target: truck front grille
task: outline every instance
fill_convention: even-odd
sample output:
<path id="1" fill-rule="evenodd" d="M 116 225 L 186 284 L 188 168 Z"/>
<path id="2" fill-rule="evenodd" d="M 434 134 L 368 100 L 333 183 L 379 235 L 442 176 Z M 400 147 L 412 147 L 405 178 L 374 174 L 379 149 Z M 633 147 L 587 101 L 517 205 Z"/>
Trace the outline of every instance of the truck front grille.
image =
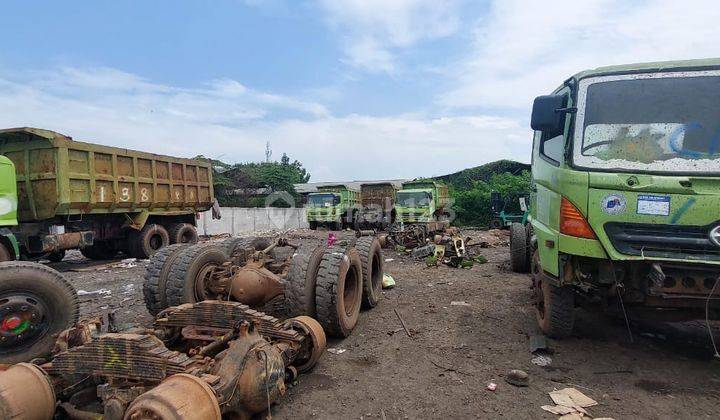
<path id="1" fill-rule="evenodd" d="M 720 246 L 715 245 L 710 239 L 709 233 L 718 223 L 706 226 L 689 226 L 667 225 L 637 224 L 611 222 L 606 224 L 604 228 L 614 248 L 619 252 L 627 255 L 664 258 L 710 261 L 720 261 Z"/>

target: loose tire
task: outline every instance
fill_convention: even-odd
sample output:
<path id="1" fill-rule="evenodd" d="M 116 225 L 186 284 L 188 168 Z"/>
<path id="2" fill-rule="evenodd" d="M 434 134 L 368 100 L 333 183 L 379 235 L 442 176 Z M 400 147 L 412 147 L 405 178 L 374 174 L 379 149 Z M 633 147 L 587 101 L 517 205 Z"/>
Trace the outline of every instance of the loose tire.
<path id="1" fill-rule="evenodd" d="M 540 255 L 535 250 L 533 267 L 534 273 L 533 279 L 536 302 L 536 312 L 539 329 L 547 336 L 553 338 L 564 338 L 569 337 L 572 333 L 574 325 L 574 292 L 571 286 L 556 286 L 546 281 L 538 260 Z"/>
<path id="2" fill-rule="evenodd" d="M 316 317 L 316 291 L 317 277 L 321 261 L 326 247 L 321 245 L 313 247 L 302 247 L 297 250 L 292 258 L 285 288 L 285 299 L 289 317 L 304 316 Z"/>
<path id="3" fill-rule="evenodd" d="M 157 315 L 161 311 L 168 307 L 166 295 L 166 285 L 168 276 L 180 252 L 190 246 L 190 244 L 182 243 L 178 243 L 166 247 L 154 254 L 149 263 L 147 268 L 143 285 L 143 291 L 144 299 L 148 312 L 153 315 Z"/>
<path id="4" fill-rule="evenodd" d="M 113 246 L 103 241 L 97 241 L 91 246 L 79 249 L 82 255 L 89 259 L 94 260 L 101 260 L 110 259 L 116 256 L 118 252 Z"/>
<path id="5" fill-rule="evenodd" d="M 330 337 L 345 337 L 349 336 L 357 323 L 362 299 L 362 267 L 359 254 L 353 247 L 345 251 L 337 247 L 327 248 L 323 255 L 317 277 L 316 294 L 316 307 L 317 319 Z"/>
<path id="6" fill-rule="evenodd" d="M 362 266 L 363 285 L 362 308 L 369 309 L 375 307 L 380 299 L 382 291 L 382 281 L 384 269 L 384 264 L 381 247 L 378 239 L 372 236 L 358 238 L 355 247 L 359 254 Z"/>
<path id="7" fill-rule="evenodd" d="M 176 258 L 175 263 L 171 269 L 166 282 L 166 298 L 168 306 L 175 306 L 185 303 L 194 303 L 215 297 L 206 289 L 204 280 L 213 268 L 221 265 L 228 260 L 227 254 L 220 248 L 216 246 L 192 245 L 182 250 Z"/>
<path id="8" fill-rule="evenodd" d="M 318 222 L 314 221 L 310 221 L 309 224 L 309 229 L 313 230 L 317 230 L 318 224 Z"/>
<path id="9" fill-rule="evenodd" d="M 169 245 L 169 236 L 168 232 L 162 225 L 156 224 L 147 224 L 139 231 L 132 231 L 129 237 L 129 249 L 131 256 L 140 259 L 146 259 L 150 257 L 161 248 Z"/>
<path id="10" fill-rule="evenodd" d="M 197 243 L 199 239 L 196 227 L 189 223 L 173 223 L 168 226 L 168 231 L 170 244 L 184 243 L 193 244 Z"/>
<path id="11" fill-rule="evenodd" d="M 514 272 L 523 273 L 527 272 L 529 268 L 529 262 L 527 258 L 527 250 L 528 246 L 527 239 L 527 234 L 524 226 L 519 223 L 513 223 L 510 227 L 510 243 L 511 263 L 511 267 Z"/>
<path id="12" fill-rule="evenodd" d="M 48 355 L 55 344 L 56 335 L 76 323 L 78 319 L 79 307 L 75 288 L 58 272 L 39 263 L 12 261 L 0 263 L 0 334 L 3 338 L 0 342 L 0 363 L 10 364 L 17 363 Z"/>

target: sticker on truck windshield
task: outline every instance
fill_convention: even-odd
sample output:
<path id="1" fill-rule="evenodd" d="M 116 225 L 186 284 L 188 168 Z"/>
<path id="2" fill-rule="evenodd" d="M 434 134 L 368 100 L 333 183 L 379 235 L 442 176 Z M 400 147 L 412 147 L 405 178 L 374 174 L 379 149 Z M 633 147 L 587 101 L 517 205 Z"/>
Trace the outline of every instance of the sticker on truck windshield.
<path id="1" fill-rule="evenodd" d="M 616 215 L 620 214 L 624 212 L 626 208 L 626 199 L 623 195 L 617 194 L 612 194 L 604 197 L 601 203 L 601 207 L 604 212 L 611 215 Z"/>
<path id="2" fill-rule="evenodd" d="M 637 203 L 637 213 L 640 214 L 651 215 L 668 216 L 670 213 L 670 203 L 671 199 L 670 196 L 646 195 L 639 195 Z"/>

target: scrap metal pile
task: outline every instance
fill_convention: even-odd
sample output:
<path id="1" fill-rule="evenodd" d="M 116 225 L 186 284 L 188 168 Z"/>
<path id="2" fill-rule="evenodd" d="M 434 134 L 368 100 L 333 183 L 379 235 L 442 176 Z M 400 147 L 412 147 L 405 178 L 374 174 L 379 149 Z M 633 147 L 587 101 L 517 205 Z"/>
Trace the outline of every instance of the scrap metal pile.
<path id="1" fill-rule="evenodd" d="M 382 285 L 383 265 L 380 243 L 376 237 L 363 237 L 343 246 L 297 246 L 282 238 L 234 238 L 217 245 L 177 244 L 159 251 L 149 264 L 143 291 L 147 307 L 157 317 L 151 329 L 135 329 L 118 333 L 100 320 L 80 323 L 60 334 L 51 357 L 14 365 L 0 374 L 0 418 L 43 420 L 57 415 L 79 419 L 148 419 L 175 420 L 235 418 L 245 419 L 270 408 L 285 392 L 286 386 L 317 363 L 326 346 L 326 336 L 347 337 L 356 326 L 361 307 L 373 308 L 379 300 Z M 270 302 L 279 300 L 284 321 L 257 310 Z"/>
<path id="2" fill-rule="evenodd" d="M 385 234 L 380 235 L 380 240 L 384 247 L 394 247 L 398 251 L 406 251 L 416 258 L 425 258 L 427 266 L 434 266 L 440 263 L 453 267 L 471 266 L 474 260 L 466 249 L 466 240 L 460 236 L 460 230 L 456 227 L 450 227 L 448 222 L 440 221 L 430 223 L 402 225 L 395 225 Z M 363 235 L 366 231 L 360 231 L 357 235 Z"/>
<path id="3" fill-rule="evenodd" d="M 325 336 L 320 325 L 311 318 L 303 316 L 281 321 L 236 302 L 206 301 L 169 308 L 157 316 L 153 329 L 114 333 L 99 333 L 100 321 L 82 323 L 61 335 L 59 346 L 67 348 L 54 356 L 50 362 L 37 364 L 23 363 L 14 365 L 0 375 L 0 418 L 17 419 L 52 419 L 56 411 L 71 418 L 137 419 L 220 419 L 224 414 L 245 418 L 267 409 L 285 393 L 287 383 L 291 383 L 299 373 L 308 371 L 318 361 L 326 346 Z"/>

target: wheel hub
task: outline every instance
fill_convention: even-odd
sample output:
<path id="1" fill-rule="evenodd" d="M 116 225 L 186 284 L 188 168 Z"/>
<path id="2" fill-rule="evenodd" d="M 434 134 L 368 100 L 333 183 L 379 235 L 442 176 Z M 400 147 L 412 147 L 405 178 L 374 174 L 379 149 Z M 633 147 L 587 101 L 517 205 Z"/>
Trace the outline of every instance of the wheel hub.
<path id="1" fill-rule="evenodd" d="M 43 331 L 45 326 L 44 322 L 45 318 L 46 309 L 42 304 L 32 297 L 23 295 L 14 295 L 0 300 L 0 347 L 11 347 L 32 339 Z"/>

